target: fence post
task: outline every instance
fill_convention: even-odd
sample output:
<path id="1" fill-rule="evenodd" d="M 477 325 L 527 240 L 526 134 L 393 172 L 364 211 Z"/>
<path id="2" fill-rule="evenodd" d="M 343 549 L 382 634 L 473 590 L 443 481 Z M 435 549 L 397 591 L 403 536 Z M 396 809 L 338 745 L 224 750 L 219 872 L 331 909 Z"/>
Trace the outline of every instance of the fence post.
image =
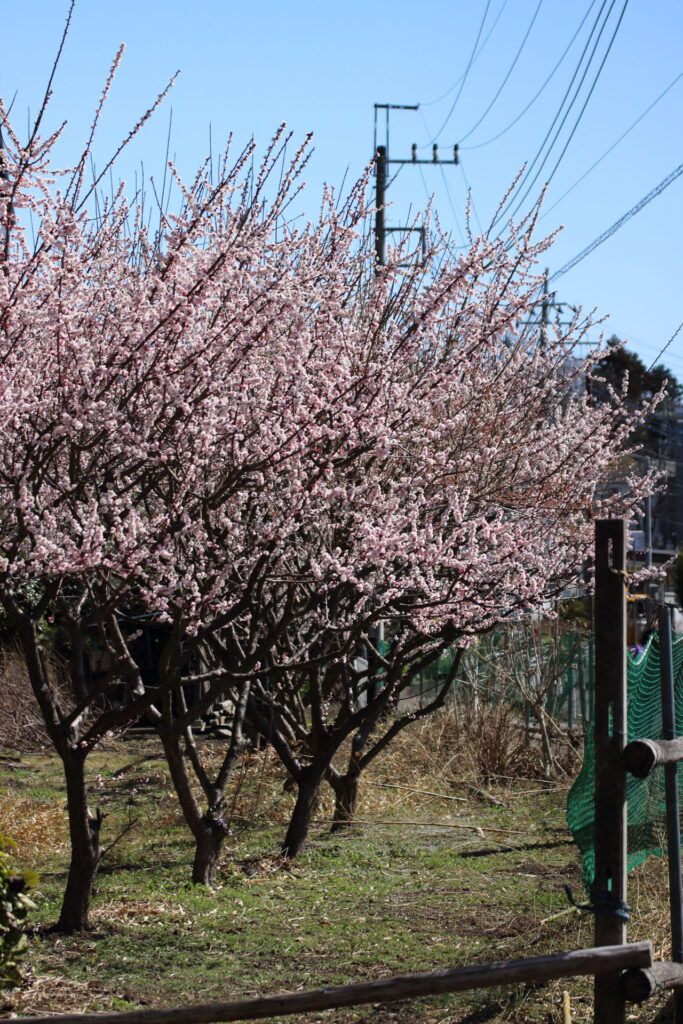
<path id="1" fill-rule="evenodd" d="M 589 640 L 588 671 L 588 709 L 591 716 L 590 720 L 591 722 L 594 709 L 594 694 L 595 672 L 595 646 L 594 637 Z"/>
<path id="2" fill-rule="evenodd" d="M 595 695 L 594 720 L 595 744 L 595 878 L 591 893 L 595 914 L 595 945 L 624 943 L 626 939 L 626 858 L 627 848 L 626 779 L 621 756 L 626 740 L 626 568 L 625 523 L 620 519 L 596 521 L 595 542 Z M 596 977 L 594 1001 L 594 1019 L 601 1024 L 625 1024 L 625 1002 L 619 986 L 619 971 Z"/>
<path id="3" fill-rule="evenodd" d="M 584 671 L 586 658 L 591 656 L 587 646 L 582 644 L 580 650 L 580 655 L 578 665 L 578 677 L 579 697 L 581 720 L 582 728 L 584 735 L 588 728 L 588 717 L 586 696 L 585 677 Z"/>
<path id="4" fill-rule="evenodd" d="M 683 885 L 681 873 L 681 854 L 678 787 L 678 764 L 674 762 L 664 764 L 667 828 L 667 842 L 672 940 L 672 961 L 683 964 Z M 662 739 L 669 740 L 676 738 L 675 708 L 675 694 L 673 677 L 671 611 L 668 606 L 660 606 L 659 614 L 660 668 L 662 707 Z M 683 1024 L 683 990 L 676 988 L 674 997 L 675 1011 L 675 1022 Z"/>

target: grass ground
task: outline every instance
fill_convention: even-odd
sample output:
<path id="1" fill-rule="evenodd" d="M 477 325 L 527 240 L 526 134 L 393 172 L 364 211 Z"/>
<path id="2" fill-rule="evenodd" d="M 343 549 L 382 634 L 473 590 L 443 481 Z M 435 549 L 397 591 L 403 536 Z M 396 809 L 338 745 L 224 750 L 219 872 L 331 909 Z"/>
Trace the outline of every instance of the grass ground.
<path id="1" fill-rule="evenodd" d="M 218 887 L 212 892 L 188 884 L 192 850 L 157 744 L 151 736 L 132 735 L 90 755 L 93 782 L 101 775 L 99 796 L 108 814 L 102 839 L 111 846 L 102 862 L 93 903 L 91 933 L 58 936 L 46 929 L 57 917 L 68 857 L 64 794 L 58 760 L 48 752 L 0 754 L 0 831 L 16 840 L 18 863 L 41 872 L 40 893 L 28 961 L 30 971 L 25 987 L 0 1003 L 0 1016 L 182 1004 L 232 999 L 514 957 L 539 955 L 593 945 L 591 917 L 567 910 L 565 883 L 581 893 L 579 857 L 563 822 L 568 780 L 549 785 L 528 778 L 488 780 L 483 795 L 470 751 L 462 747 L 445 719 L 414 727 L 363 780 L 359 823 L 343 835 L 329 833 L 330 801 L 322 800 L 306 852 L 293 864 L 282 863 L 277 851 L 293 800 L 280 769 L 266 752 L 250 756 L 236 777 L 231 838 L 226 843 Z M 521 986 L 297 1017 L 301 1021 L 458 1024 L 562 1022 L 562 991 L 567 990 L 575 1023 L 592 1020 L 590 981 L 569 979 L 554 984 Z M 629 894 L 634 910 L 629 939 L 652 938 L 658 956 L 667 958 L 666 863 L 652 859 L 629 878 Z M 631 1013 L 631 1021 L 654 1021 L 665 1005 L 663 998 Z"/>

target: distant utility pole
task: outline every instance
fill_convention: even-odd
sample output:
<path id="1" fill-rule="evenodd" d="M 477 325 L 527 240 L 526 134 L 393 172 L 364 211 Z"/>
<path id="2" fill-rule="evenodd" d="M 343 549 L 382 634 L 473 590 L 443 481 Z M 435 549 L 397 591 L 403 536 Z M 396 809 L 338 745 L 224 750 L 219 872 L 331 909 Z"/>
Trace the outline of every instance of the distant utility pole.
<path id="1" fill-rule="evenodd" d="M 424 226 L 420 228 L 396 226 L 387 228 L 385 220 L 386 192 L 388 185 L 388 169 L 390 165 L 425 164 L 434 166 L 455 165 L 459 164 L 458 147 L 457 143 L 453 148 L 453 159 L 444 160 L 439 157 L 437 144 L 432 145 L 432 159 L 417 159 L 417 145 L 413 142 L 410 159 L 391 159 L 389 155 L 389 110 L 419 110 L 419 105 L 380 104 L 374 103 L 375 119 L 375 154 L 376 198 L 375 243 L 377 264 L 382 267 L 386 261 L 386 234 L 394 232 L 404 233 L 412 231 L 421 234 L 423 257 L 426 257 L 426 243 Z M 386 140 L 384 145 L 377 145 L 377 116 L 379 110 L 385 110 Z"/>

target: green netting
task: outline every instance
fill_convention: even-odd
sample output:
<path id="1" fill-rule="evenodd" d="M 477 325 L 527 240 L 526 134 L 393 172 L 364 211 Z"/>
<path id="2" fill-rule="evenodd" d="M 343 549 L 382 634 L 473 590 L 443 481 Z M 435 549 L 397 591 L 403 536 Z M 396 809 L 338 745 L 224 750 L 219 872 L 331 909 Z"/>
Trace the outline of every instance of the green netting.
<path id="1" fill-rule="evenodd" d="M 664 779 L 662 766 L 658 766 L 647 779 L 637 780 L 629 775 L 627 785 L 628 855 L 626 870 L 630 871 L 650 854 L 661 856 L 666 848 Z M 627 722 L 628 740 L 638 738 L 661 739 L 662 735 L 659 640 L 654 634 L 644 652 L 637 658 L 627 657 L 628 705 Z M 595 756 L 593 724 L 587 733 L 583 768 L 568 795 L 567 822 L 583 857 L 583 880 L 589 893 L 595 871 L 594 830 L 594 802 Z M 683 735 L 683 635 L 673 642 L 673 664 L 676 716 L 676 736 Z M 683 798 L 683 772 L 679 772 L 679 799 Z"/>

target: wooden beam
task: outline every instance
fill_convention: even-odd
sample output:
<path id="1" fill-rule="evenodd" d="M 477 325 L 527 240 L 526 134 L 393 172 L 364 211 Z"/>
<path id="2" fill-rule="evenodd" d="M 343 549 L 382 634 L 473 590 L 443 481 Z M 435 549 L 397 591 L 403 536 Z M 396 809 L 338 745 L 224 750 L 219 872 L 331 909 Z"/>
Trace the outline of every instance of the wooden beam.
<path id="1" fill-rule="evenodd" d="M 631 968 L 625 971 L 621 978 L 621 985 L 624 996 L 627 1001 L 636 1003 L 643 1002 L 655 995 L 658 990 L 665 989 L 669 990 L 683 987 L 683 964 L 671 962 L 656 962 L 649 968 Z"/>
<path id="2" fill-rule="evenodd" d="M 525 959 L 495 962 L 426 973 L 396 976 L 381 980 L 225 1003 L 202 1004 L 188 1007 L 85 1014 L 66 1014 L 26 1018 L 32 1024 L 210 1024 L 316 1011 L 363 1003 L 376 1003 L 525 982 L 544 981 L 561 977 L 598 974 L 636 967 L 647 967 L 652 964 L 652 947 L 649 941 L 610 947 L 593 948 Z"/>

